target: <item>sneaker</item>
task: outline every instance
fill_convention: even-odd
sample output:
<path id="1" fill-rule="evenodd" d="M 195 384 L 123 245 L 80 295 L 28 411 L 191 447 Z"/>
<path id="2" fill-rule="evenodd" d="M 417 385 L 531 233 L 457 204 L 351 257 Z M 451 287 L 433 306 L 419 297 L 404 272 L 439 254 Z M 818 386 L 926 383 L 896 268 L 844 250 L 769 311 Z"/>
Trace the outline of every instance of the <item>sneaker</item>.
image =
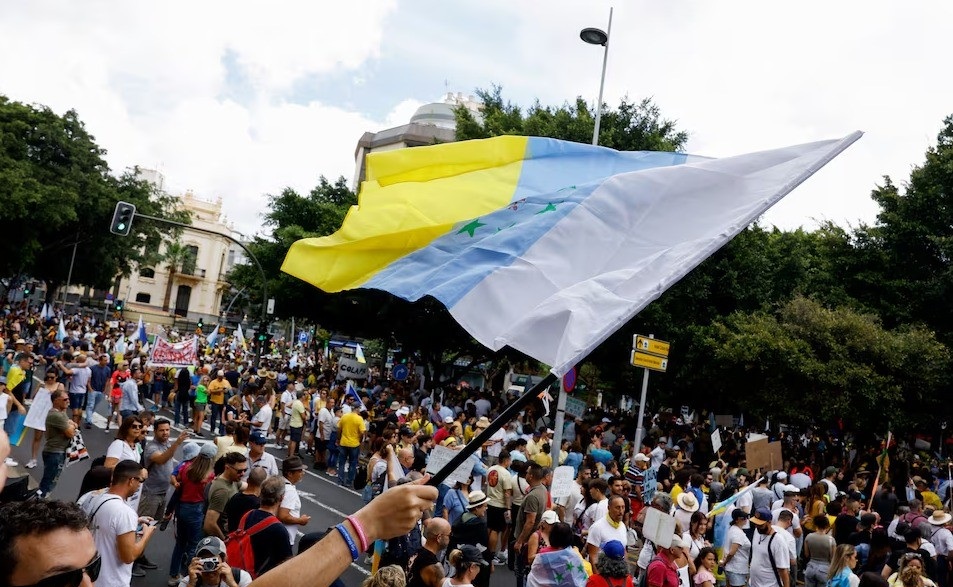
<path id="1" fill-rule="evenodd" d="M 158 565 L 154 563 L 147 558 L 143 554 L 137 562 L 138 566 L 143 569 L 148 570 L 153 570 L 158 569 Z"/>
<path id="2" fill-rule="evenodd" d="M 499 551 L 495 556 L 496 562 L 499 564 L 506 564 L 507 560 L 507 552 L 505 551 Z"/>
<path id="3" fill-rule="evenodd" d="M 169 578 L 167 583 L 168 587 L 176 587 L 179 583 L 181 579 L 181 577 L 177 575 Z"/>
<path id="4" fill-rule="evenodd" d="M 14 460 L 13 458 L 7 457 L 4 462 L 5 466 L 11 467 L 15 467 L 19 465 L 18 461 Z"/>
<path id="5" fill-rule="evenodd" d="M 28 469 L 32 469 L 36 467 L 38 463 L 35 459 L 32 459 L 24 466 Z"/>
<path id="6" fill-rule="evenodd" d="M 138 565 L 134 565 L 131 574 L 132 578 L 133 577 L 141 578 L 146 576 L 146 575 L 145 571 L 141 569 Z"/>
<path id="7" fill-rule="evenodd" d="M 91 429 L 92 428 L 92 424 L 90 422 L 86 422 L 84 426 L 86 430 L 87 429 Z"/>

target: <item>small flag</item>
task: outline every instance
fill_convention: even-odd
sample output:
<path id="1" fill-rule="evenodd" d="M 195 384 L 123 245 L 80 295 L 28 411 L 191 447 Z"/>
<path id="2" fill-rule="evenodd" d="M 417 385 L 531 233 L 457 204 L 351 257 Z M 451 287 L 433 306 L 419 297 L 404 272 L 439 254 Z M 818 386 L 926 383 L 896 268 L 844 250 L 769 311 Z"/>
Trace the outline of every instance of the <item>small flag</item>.
<path id="1" fill-rule="evenodd" d="M 140 316 L 139 318 L 137 330 L 138 337 L 142 344 L 145 345 L 148 343 L 148 338 L 142 317 Z"/>
<path id="2" fill-rule="evenodd" d="M 58 331 L 57 335 L 60 341 L 62 341 L 68 337 L 65 327 L 65 318 L 61 318 L 59 322 Z"/>
<path id="3" fill-rule="evenodd" d="M 243 350 L 247 350 L 247 343 L 242 330 L 241 324 L 239 324 L 235 334 L 238 344 Z"/>
<path id="4" fill-rule="evenodd" d="M 358 394 L 352 380 L 347 380 L 346 385 L 346 389 L 345 396 L 353 399 L 361 406 L 359 411 L 364 412 L 368 410 Z"/>
<path id="5" fill-rule="evenodd" d="M 206 336 L 207 343 L 212 346 L 216 344 L 219 337 L 219 329 L 217 324 L 216 327 L 212 330 L 210 334 Z"/>
<path id="6" fill-rule="evenodd" d="M 360 344 L 356 344 L 355 354 L 356 358 L 359 363 L 366 363 L 366 361 L 363 350 Z"/>

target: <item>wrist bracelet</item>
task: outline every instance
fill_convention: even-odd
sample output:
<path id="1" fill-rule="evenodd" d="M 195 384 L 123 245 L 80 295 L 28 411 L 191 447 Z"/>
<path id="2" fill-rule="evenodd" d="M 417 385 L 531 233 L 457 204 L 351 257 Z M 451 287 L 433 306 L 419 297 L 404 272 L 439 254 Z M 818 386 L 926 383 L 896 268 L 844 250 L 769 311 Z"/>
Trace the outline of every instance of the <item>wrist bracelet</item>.
<path id="1" fill-rule="evenodd" d="M 350 523 L 358 537 L 361 547 L 361 551 L 367 551 L 369 545 L 368 542 L 367 537 L 362 526 L 355 516 L 351 515 L 344 518 Z"/>
<path id="2" fill-rule="evenodd" d="M 343 524 L 338 523 L 335 528 L 341 535 L 348 547 L 353 561 L 359 560 L 359 552 L 353 539 Z"/>

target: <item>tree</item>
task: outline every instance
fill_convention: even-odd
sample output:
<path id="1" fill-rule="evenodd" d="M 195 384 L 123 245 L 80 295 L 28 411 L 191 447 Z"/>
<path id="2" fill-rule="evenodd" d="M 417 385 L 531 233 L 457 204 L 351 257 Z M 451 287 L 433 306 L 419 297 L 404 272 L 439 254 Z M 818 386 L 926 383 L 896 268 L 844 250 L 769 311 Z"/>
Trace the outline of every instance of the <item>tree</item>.
<path id="1" fill-rule="evenodd" d="M 57 287 L 66 281 L 75 244 L 76 256 L 72 276 L 73 283 L 105 288 L 120 274 L 128 274 L 134 266 L 146 261 L 168 231 L 149 222 L 134 222 L 131 235 L 125 238 L 110 234 L 107 230 L 117 201 L 122 200 L 135 204 L 140 212 L 153 216 L 187 221 L 188 216 L 175 210 L 175 199 L 159 192 L 149 183 L 137 177 L 134 169 L 115 178 L 104 161 L 105 151 L 97 145 L 74 110 L 59 116 L 46 107 L 18 103 L 0 95 L 0 206 L 4 211 L 2 225 L 4 236 L 0 249 L 0 274 L 13 283 L 25 275 L 45 281 L 50 299 Z"/>
<path id="2" fill-rule="evenodd" d="M 189 260 L 193 258 L 193 251 L 180 243 L 172 241 L 167 243 L 165 251 L 160 256 L 161 261 L 167 265 L 168 271 L 168 277 L 165 294 L 164 294 L 162 310 L 169 312 L 174 279 L 177 272 Z"/>

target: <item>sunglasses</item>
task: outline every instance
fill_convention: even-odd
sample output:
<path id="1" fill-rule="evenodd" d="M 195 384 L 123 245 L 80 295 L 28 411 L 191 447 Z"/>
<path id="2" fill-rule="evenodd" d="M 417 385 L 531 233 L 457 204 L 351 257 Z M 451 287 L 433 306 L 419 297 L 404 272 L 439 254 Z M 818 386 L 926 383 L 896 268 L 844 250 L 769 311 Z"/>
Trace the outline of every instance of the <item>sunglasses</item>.
<path id="1" fill-rule="evenodd" d="M 91 582 L 95 582 L 99 576 L 101 568 L 101 558 L 98 552 L 91 562 L 85 567 L 68 571 L 48 577 L 32 585 L 23 587 L 79 587 L 82 583 L 84 574 L 88 575 Z"/>
<path id="2" fill-rule="evenodd" d="M 141 424 L 135 424 L 130 427 L 133 429 L 139 429 L 143 428 L 143 425 Z"/>

